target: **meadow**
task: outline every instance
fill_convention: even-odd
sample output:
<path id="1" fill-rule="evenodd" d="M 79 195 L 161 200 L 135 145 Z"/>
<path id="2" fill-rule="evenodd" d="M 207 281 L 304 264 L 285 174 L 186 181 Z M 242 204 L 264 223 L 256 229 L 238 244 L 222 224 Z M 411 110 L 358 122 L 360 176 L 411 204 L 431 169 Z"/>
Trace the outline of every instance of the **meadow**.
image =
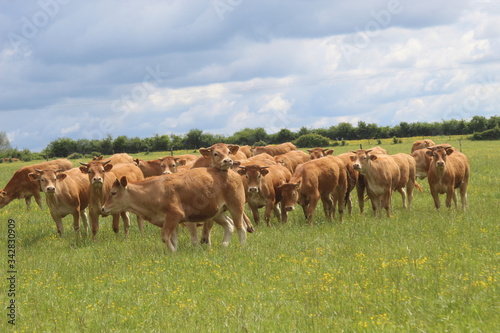
<path id="1" fill-rule="evenodd" d="M 434 142 L 447 142 L 462 150 L 469 158 L 471 169 L 467 211 L 446 208 L 435 211 L 427 180 L 419 181 L 425 191 L 415 194 L 412 210 L 403 210 L 399 194 L 394 195 L 392 218 L 374 218 L 368 203 L 362 216 L 355 202 L 352 216 L 346 214 L 343 222 L 325 220 L 322 209 L 318 206 L 314 226 L 307 226 L 299 206 L 292 212 L 288 224 L 280 225 L 274 218 L 270 229 L 263 224 L 256 226 L 256 233 L 248 234 L 246 246 L 241 247 L 235 232 L 228 248 L 221 247 L 222 228 L 214 226 L 211 246 L 192 247 L 186 229 L 180 229 L 178 253 L 170 254 L 160 239 L 160 228 L 146 223 L 144 235 L 140 235 L 133 216 L 129 238 L 112 232 L 110 218 L 102 218 L 98 240 L 76 235 L 69 216 L 64 219 L 65 235 L 60 239 L 47 207 L 41 210 L 35 205 L 28 212 L 23 200 L 17 200 L 0 210 L 0 230 L 2 241 L 2 315 L 0 331 L 33 332 L 377 332 L 495 332 L 500 326 L 499 291 L 500 233 L 500 187 L 498 141 L 474 142 L 457 138 L 437 137 Z M 15 229 L 15 296 L 9 296 L 8 231 Z M 0 188 L 4 186 L 16 169 L 34 162 L 0 163 Z M 390 153 L 409 152 L 414 138 L 405 138 L 401 144 L 393 144 L 390 139 L 380 144 Z M 364 140 L 337 147 L 334 154 L 377 145 L 375 141 Z M 8 308 L 11 299 L 15 299 L 15 325 L 9 324 Z M 135 154 L 138 158 L 153 159 L 170 153 Z M 15 221 L 15 227 L 9 226 L 9 219 Z"/>

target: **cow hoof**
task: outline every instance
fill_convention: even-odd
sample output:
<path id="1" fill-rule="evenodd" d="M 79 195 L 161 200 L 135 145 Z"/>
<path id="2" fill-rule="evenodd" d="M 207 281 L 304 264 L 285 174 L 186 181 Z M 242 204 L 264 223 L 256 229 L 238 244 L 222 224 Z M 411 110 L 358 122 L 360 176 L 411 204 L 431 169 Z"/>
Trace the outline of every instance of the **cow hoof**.
<path id="1" fill-rule="evenodd" d="M 247 230 L 248 233 L 254 233 L 255 231 L 256 230 L 252 227 L 248 227 Z"/>

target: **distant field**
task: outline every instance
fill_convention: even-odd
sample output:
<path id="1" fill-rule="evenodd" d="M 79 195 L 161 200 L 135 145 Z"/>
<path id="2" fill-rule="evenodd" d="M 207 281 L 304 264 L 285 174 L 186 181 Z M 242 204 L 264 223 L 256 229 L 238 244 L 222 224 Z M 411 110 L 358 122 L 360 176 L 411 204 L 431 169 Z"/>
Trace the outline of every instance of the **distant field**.
<path id="1" fill-rule="evenodd" d="M 470 158 L 471 170 L 467 212 L 452 208 L 435 211 L 427 180 L 419 181 L 425 192 L 416 194 L 411 212 L 403 210 L 399 193 L 393 197 L 393 218 L 374 218 L 370 208 L 361 216 L 356 202 L 351 216 L 345 216 L 344 223 L 325 221 L 322 209 L 318 209 L 313 227 L 306 225 L 301 209 L 294 210 L 286 225 L 279 225 L 274 219 L 272 229 L 260 224 L 254 234 L 248 234 L 247 245 L 241 248 L 235 233 L 228 248 L 221 248 L 222 228 L 215 226 L 211 246 L 192 247 L 186 230 L 181 229 L 178 253 L 170 254 L 161 240 L 159 228 L 147 223 L 144 235 L 140 235 L 133 216 L 129 238 L 124 238 L 123 229 L 117 236 L 112 231 L 110 218 L 103 218 L 97 241 L 74 235 L 70 216 L 64 219 L 65 234 L 63 238 L 56 237 L 56 228 L 47 208 L 41 210 L 33 203 L 32 211 L 27 211 L 23 200 L 17 200 L 0 210 L 4 281 L 2 291 L 3 309 L 0 331 L 41 332 L 323 332 L 496 332 L 500 324 L 499 294 L 500 232 L 500 186 L 498 141 L 475 142 L 453 137 L 433 138 L 436 143 L 447 142 L 462 150 Z M 9 274 L 7 242 L 10 218 L 15 221 L 16 249 L 14 274 Z M 0 163 L 0 188 L 4 187 L 14 171 L 33 162 Z M 381 145 L 390 153 L 409 152 L 413 141 L 422 138 L 404 138 L 403 143 L 392 145 L 392 139 L 382 140 Z M 378 145 L 376 140 L 362 140 L 335 147 L 335 154 Z M 8 308 L 11 299 L 15 300 L 16 326 L 9 325 Z M 170 153 L 134 154 L 141 159 L 154 159 Z M 5 280 L 15 274 L 15 297 L 9 295 L 10 282 Z"/>

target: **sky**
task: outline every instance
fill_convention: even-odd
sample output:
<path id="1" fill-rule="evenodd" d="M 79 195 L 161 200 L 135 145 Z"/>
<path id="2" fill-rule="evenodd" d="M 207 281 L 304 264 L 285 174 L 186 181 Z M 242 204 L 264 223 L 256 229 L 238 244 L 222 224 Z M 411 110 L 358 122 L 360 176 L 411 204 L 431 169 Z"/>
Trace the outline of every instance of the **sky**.
<path id="1" fill-rule="evenodd" d="M 156 135 L 184 134 L 195 128 L 208 133 L 230 135 L 242 129 L 262 127 L 270 134 L 285 128 L 295 131 L 304 126 L 308 128 L 326 128 L 344 121 L 357 125 L 358 121 L 392 127 L 402 122 L 430 122 L 454 119 L 469 119 L 476 115 L 487 117 L 499 115 L 500 93 L 500 0 L 494 0 L 285 0 L 118 0 L 44 0 L 34 1 L 0 0 L 0 130 L 6 133 L 12 147 L 40 152 L 51 142 L 62 137 L 74 139 L 103 139 L 108 135 L 146 138 Z"/>

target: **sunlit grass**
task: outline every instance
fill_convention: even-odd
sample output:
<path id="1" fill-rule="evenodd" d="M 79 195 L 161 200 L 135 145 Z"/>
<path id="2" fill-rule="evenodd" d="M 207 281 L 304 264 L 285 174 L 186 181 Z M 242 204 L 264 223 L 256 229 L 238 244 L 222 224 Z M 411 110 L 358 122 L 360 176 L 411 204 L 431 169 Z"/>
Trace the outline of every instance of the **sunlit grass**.
<path id="1" fill-rule="evenodd" d="M 70 217 L 65 218 L 65 236 L 57 238 L 55 225 L 47 209 L 34 208 L 27 213 L 23 201 L 17 200 L 0 211 L 1 233 L 7 235 L 6 220 L 12 218 L 16 220 L 18 273 L 16 300 L 18 304 L 15 330 L 19 332 L 47 331 L 56 332 L 100 331 L 259 332 L 445 332 L 494 332 L 499 324 L 498 273 L 500 246 L 498 216 L 500 178 L 495 168 L 500 161 L 496 154 L 497 142 L 477 142 L 463 141 L 462 145 L 471 162 L 472 170 L 468 210 L 445 209 L 439 212 L 434 209 L 427 183 L 423 180 L 424 193 L 416 193 L 412 211 L 403 211 L 399 194 L 393 199 L 393 218 L 374 218 L 370 210 L 360 216 L 357 204 L 343 223 L 326 221 L 319 206 L 314 227 L 307 226 L 300 209 L 293 211 L 287 225 L 280 225 L 274 220 L 272 229 L 259 224 L 256 233 L 248 235 L 247 246 L 241 247 L 235 235 L 228 248 L 221 248 L 222 229 L 215 227 L 212 246 L 191 247 L 187 231 L 181 228 L 178 253 L 170 254 L 161 240 L 159 228 L 149 224 L 141 236 L 133 217 L 129 238 L 125 238 L 122 230 L 116 236 L 111 229 L 110 218 L 102 219 L 98 241 L 76 235 L 71 228 Z M 2 186 L 16 169 L 12 164 L 0 165 Z M 412 142 L 405 140 L 403 144 L 382 146 L 392 152 L 408 152 Z M 9 327 L 4 317 L 0 328 Z M 345 151 L 354 147 L 334 147 Z"/>

